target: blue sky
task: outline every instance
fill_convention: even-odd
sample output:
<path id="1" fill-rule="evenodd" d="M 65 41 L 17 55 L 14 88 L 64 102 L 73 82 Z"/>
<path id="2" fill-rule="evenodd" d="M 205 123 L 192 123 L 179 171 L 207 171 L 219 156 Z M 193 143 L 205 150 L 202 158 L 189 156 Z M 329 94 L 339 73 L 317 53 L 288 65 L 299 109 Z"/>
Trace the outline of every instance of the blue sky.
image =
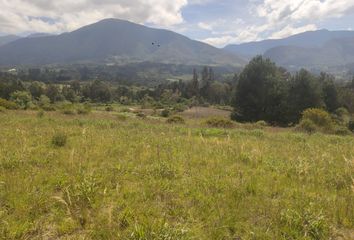
<path id="1" fill-rule="evenodd" d="M 227 44 L 260 40 L 270 38 L 282 38 L 301 32 L 320 29 L 339 30 L 348 30 L 354 28 L 354 0 L 223 0 L 74 0 L 63 0 L 59 1 L 53 0 L 0 0 L 0 34 L 17 34 L 22 35 L 35 32 L 58 33 L 74 30 L 85 25 L 93 23 L 105 18 L 120 18 L 149 26 L 169 29 L 185 35 L 191 38 L 206 42 L 215 46 L 221 47 Z"/>

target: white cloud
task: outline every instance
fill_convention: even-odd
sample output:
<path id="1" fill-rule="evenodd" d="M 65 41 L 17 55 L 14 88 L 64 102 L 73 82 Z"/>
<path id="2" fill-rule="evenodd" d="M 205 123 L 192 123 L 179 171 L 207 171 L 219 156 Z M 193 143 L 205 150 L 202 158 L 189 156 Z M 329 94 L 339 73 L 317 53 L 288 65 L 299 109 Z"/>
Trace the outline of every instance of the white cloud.
<path id="1" fill-rule="evenodd" d="M 287 37 L 293 35 L 308 31 L 313 31 L 318 29 L 316 25 L 312 24 L 308 24 L 310 25 L 307 25 L 299 27 L 294 27 L 290 25 L 287 26 L 281 30 L 273 33 L 271 36 L 271 38 L 278 39 Z"/>
<path id="2" fill-rule="evenodd" d="M 188 4 L 187 0 L 176 0 L 172 1 L 160 0 L 70 0 L 62 0 L 58 1 L 50 0 L 0 0 L 0 32 L 14 33 L 29 32 L 58 32 L 69 31 L 105 18 L 117 18 L 129 20 L 139 23 L 149 23 L 161 26 L 169 26 L 182 23 L 183 19 L 181 12 L 182 8 Z"/>
<path id="3" fill-rule="evenodd" d="M 260 17 L 265 17 L 268 21 L 273 23 L 281 21 L 305 21 L 309 20 L 313 21 L 317 19 L 326 19 L 336 17 L 340 17 L 348 13 L 353 12 L 354 8 L 354 0 L 295 0 L 289 1 L 285 0 L 281 1 L 277 0 L 264 0 L 264 2 L 257 7 L 257 12 Z"/>

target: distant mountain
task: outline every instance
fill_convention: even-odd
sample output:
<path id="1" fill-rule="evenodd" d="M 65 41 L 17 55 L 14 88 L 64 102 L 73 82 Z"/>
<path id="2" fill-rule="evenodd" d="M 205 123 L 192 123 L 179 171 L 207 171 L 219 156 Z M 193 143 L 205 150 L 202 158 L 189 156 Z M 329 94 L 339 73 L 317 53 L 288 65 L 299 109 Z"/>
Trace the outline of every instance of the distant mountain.
<path id="1" fill-rule="evenodd" d="M 46 33 L 35 33 L 28 35 L 27 38 L 36 38 L 41 37 L 54 36 L 52 34 Z"/>
<path id="2" fill-rule="evenodd" d="M 298 34 L 282 39 L 273 39 L 256 42 L 245 43 L 237 45 L 229 45 L 224 48 L 225 50 L 238 55 L 250 58 L 258 55 L 262 55 L 270 49 L 275 48 L 286 46 L 291 46 L 291 51 L 297 48 L 319 48 L 324 46 L 328 42 L 334 39 L 354 37 L 354 31 L 337 31 L 320 30 L 316 31 L 311 31 Z"/>
<path id="3" fill-rule="evenodd" d="M 341 38 L 335 39 L 328 41 L 320 47 L 309 47 L 283 46 L 276 47 L 269 50 L 265 52 L 264 56 L 274 61 L 278 64 L 285 67 L 301 68 L 302 67 L 322 68 L 322 69 L 330 67 L 339 66 L 349 65 L 354 63 L 354 37 L 348 37 L 346 38 Z"/>
<path id="4" fill-rule="evenodd" d="M 21 37 L 14 35 L 7 35 L 5 36 L 0 36 L 0 46 L 2 46 L 9 43 L 14 41 L 20 39 Z"/>
<path id="5" fill-rule="evenodd" d="M 107 19 L 94 24 L 89 25 L 72 32 L 54 36 L 48 36 L 36 38 L 24 38 L 0 47 L 0 65 L 31 65 L 65 63 L 122 63 L 143 62 L 147 61 L 154 62 L 180 64 L 223 65 L 230 65 L 239 66 L 245 63 L 243 60 L 235 55 L 208 45 L 204 43 L 192 40 L 182 35 L 167 30 L 155 29 L 121 20 L 113 19 Z"/>

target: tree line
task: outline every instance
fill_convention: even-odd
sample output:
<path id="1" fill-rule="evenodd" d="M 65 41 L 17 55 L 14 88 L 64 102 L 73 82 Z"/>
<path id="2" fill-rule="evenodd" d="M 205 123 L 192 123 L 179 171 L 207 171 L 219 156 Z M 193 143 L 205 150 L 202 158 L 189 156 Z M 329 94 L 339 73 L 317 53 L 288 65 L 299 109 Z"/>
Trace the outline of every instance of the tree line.
<path id="1" fill-rule="evenodd" d="M 232 115 L 233 119 L 240 121 L 247 121 L 251 122 L 261 120 L 271 123 L 284 125 L 299 122 L 303 111 L 309 108 L 321 108 L 333 114 L 339 107 L 344 107 L 352 113 L 354 113 L 354 80 L 346 85 L 340 85 L 335 83 L 334 77 L 326 73 L 322 73 L 318 76 L 312 74 L 308 71 L 303 69 L 292 75 L 282 68 L 277 66 L 268 59 L 259 56 L 251 60 L 239 76 L 238 82 L 236 86 L 234 101 L 233 100 L 234 111 Z"/>
<path id="2" fill-rule="evenodd" d="M 237 74 L 228 81 L 219 81 L 215 76 L 213 68 L 204 67 L 201 72 L 194 70 L 192 79 L 188 81 L 177 81 L 165 82 L 154 87 L 149 87 L 118 85 L 98 80 L 92 81 L 69 81 L 58 84 L 46 83 L 38 81 L 22 81 L 16 76 L 4 73 L 0 75 L 0 98 L 19 102 L 31 102 L 45 101 L 52 104 L 60 101 L 81 102 L 96 102 L 103 103 L 118 102 L 122 104 L 128 104 L 137 103 L 151 107 L 158 108 L 174 105 L 206 105 L 210 104 L 231 105 L 234 109 L 232 116 L 234 120 L 245 122 L 255 122 L 261 120 L 278 125 L 286 125 L 298 123 L 304 110 L 310 108 L 321 108 L 331 113 L 342 107 L 346 108 L 350 113 L 354 113 L 354 80 L 346 84 L 336 83 L 334 77 L 325 73 L 315 75 L 303 69 L 295 74 L 291 74 L 268 59 L 258 56 L 251 60 L 241 73 Z M 31 78 L 39 76 L 39 72 L 34 70 L 30 72 Z"/>

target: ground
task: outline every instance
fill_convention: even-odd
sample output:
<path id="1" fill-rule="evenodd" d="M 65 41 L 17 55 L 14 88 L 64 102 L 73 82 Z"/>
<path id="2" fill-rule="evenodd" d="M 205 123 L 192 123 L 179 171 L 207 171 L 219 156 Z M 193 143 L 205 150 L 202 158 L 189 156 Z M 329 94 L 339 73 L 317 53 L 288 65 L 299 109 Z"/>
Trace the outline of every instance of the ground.
<path id="1" fill-rule="evenodd" d="M 163 118 L 135 118 L 129 114 L 122 118 L 123 113 L 96 111 L 87 115 L 65 115 L 59 112 L 46 113 L 42 116 L 32 111 L 7 111 L 0 114 L 0 239 L 204 239 L 353 239 L 354 219 L 354 138 L 319 134 L 308 135 L 288 130 L 274 131 L 270 128 L 250 125 L 246 128 L 225 129 L 207 128 L 201 119 L 188 119 L 193 111 L 182 114 L 188 120 L 185 125 L 166 124 Z M 67 136 L 67 141 L 62 147 L 52 143 L 55 136 Z"/>

